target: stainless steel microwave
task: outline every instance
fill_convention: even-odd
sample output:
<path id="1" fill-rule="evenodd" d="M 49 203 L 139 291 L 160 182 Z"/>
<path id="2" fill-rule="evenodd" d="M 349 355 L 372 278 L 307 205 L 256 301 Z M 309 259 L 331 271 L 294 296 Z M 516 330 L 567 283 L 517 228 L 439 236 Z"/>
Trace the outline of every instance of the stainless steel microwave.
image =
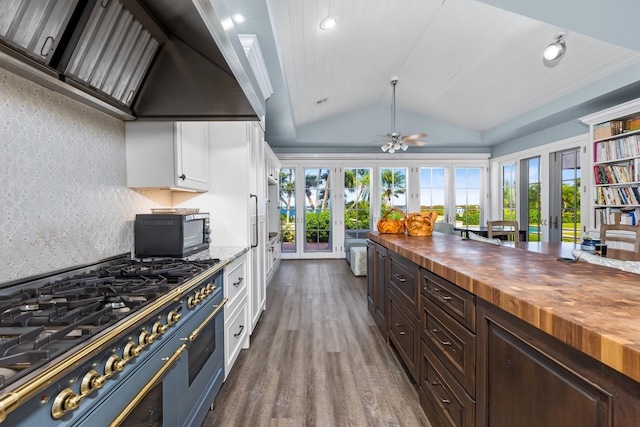
<path id="1" fill-rule="evenodd" d="M 181 258 L 209 248 L 210 240 L 210 217 L 208 213 L 195 213 L 191 214 L 177 213 L 154 213 L 152 214 L 137 214 L 134 222 L 135 256 L 139 258 L 154 257 L 174 257 Z"/>

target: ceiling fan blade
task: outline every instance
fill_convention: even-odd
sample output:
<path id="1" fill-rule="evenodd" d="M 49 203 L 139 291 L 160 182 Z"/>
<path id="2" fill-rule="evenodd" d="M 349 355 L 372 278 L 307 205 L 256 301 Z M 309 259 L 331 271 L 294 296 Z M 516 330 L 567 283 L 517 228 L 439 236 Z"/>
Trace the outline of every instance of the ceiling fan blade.
<path id="1" fill-rule="evenodd" d="M 408 135 L 403 137 L 403 139 L 416 139 L 423 138 L 429 136 L 425 133 L 417 133 L 419 134 Z"/>
<path id="2" fill-rule="evenodd" d="M 426 145 L 426 142 L 412 139 L 407 139 L 406 137 L 401 140 L 406 144 L 408 144 L 418 146 L 422 146 Z"/>

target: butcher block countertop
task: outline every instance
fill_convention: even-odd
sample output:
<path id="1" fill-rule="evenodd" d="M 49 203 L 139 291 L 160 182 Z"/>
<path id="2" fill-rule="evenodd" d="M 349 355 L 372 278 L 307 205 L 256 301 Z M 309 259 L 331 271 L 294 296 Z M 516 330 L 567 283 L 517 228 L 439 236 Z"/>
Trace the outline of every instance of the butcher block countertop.
<path id="1" fill-rule="evenodd" d="M 457 285 L 631 378 L 640 383 L 640 275 L 588 263 L 559 261 L 556 255 L 533 252 L 507 246 L 499 246 L 438 233 L 428 237 L 415 237 L 402 234 L 381 234 L 371 231 L 369 238 Z"/>

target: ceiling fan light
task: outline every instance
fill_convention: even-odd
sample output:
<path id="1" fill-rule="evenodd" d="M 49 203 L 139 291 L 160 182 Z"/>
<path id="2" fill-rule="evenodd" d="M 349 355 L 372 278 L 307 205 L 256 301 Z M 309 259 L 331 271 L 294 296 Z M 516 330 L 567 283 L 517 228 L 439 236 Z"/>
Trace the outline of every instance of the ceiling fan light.
<path id="1" fill-rule="evenodd" d="M 390 148 L 390 144 L 383 144 L 381 148 L 383 152 L 387 152 Z"/>

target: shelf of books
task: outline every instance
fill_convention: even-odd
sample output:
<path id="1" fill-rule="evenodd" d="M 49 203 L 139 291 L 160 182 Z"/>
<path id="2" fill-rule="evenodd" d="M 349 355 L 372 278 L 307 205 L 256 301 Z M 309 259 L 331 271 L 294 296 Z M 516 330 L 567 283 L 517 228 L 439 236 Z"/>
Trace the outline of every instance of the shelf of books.
<path id="1" fill-rule="evenodd" d="M 640 99 L 638 99 L 580 119 L 590 126 L 590 130 L 593 150 L 593 172 L 591 181 L 593 192 L 593 210 L 594 216 L 592 224 L 597 229 L 604 223 L 619 223 L 637 225 L 636 220 L 640 214 Z"/>

